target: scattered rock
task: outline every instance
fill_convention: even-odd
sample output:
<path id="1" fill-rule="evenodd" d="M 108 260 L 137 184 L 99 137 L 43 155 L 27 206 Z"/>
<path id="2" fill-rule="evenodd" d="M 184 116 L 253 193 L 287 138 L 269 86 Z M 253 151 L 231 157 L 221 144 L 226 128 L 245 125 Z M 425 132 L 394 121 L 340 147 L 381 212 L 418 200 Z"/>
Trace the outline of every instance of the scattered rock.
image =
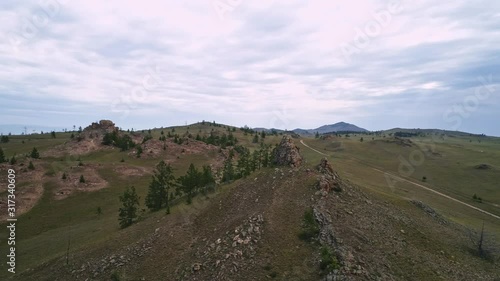
<path id="1" fill-rule="evenodd" d="M 201 270 L 202 264 L 200 263 L 196 263 L 192 265 L 192 270 L 195 272 Z"/>

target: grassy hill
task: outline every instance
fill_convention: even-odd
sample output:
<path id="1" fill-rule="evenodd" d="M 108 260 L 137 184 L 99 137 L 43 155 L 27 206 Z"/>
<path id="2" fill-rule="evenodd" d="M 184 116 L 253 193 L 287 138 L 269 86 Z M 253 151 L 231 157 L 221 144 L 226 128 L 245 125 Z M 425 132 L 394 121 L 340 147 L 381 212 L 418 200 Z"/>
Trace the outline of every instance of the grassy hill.
<path id="1" fill-rule="evenodd" d="M 268 134 L 256 142 L 254 133 L 229 126 L 209 123 L 198 123 L 190 125 L 155 129 L 136 132 L 139 142 L 148 134 L 153 139 L 141 144 L 144 150 L 139 159 L 135 150 L 121 151 L 117 148 L 96 145 L 80 153 L 79 144 L 71 136 L 74 132 L 41 135 L 11 136 L 9 142 L 0 145 L 8 157 L 17 156 L 18 192 L 27 211 L 19 216 L 17 226 L 17 275 L 6 274 L 6 264 L 0 264 L 0 279 L 21 280 L 108 280 L 113 276 L 126 280 L 320 280 L 328 274 L 321 267 L 323 248 L 328 247 L 338 255 L 339 268 L 354 267 L 348 275 L 356 281 L 379 277 L 383 280 L 494 280 L 499 271 L 498 263 L 478 258 L 467 233 L 467 228 L 479 230 L 483 222 L 490 241 L 498 243 L 500 235 L 500 220 L 418 186 L 419 184 L 500 217 L 500 139 L 448 132 L 444 136 L 433 131 L 409 138 L 395 138 L 392 131 L 377 135 L 359 134 L 294 139 L 305 161 L 301 168 L 276 167 L 260 169 L 245 178 L 217 186 L 211 194 L 197 196 L 191 205 L 186 205 L 183 197 L 173 200 L 172 213 L 143 211 L 137 223 L 126 229 L 120 229 L 116 215 L 120 204 L 118 198 L 128 186 L 135 186 L 139 195 L 142 209 L 154 166 L 162 159 L 171 163 L 176 177 L 183 175 L 192 162 L 198 167 L 209 164 L 217 167 L 231 148 L 207 145 L 194 139 L 198 135 L 233 134 L 241 145 L 255 151 L 263 143 L 274 147 L 283 136 Z M 325 246 L 319 242 L 305 242 L 298 238 L 304 223 L 304 213 L 314 207 L 331 215 L 329 225 L 334 229 L 336 245 Z M 323 197 L 316 187 L 318 175 L 315 167 L 325 155 L 342 178 L 347 182 L 344 191 Z M 164 151 L 157 140 L 168 133 L 186 137 L 186 141 L 179 145 L 169 137 Z M 254 231 L 248 244 L 238 243 L 237 234 L 244 241 L 241 232 L 259 225 L 259 234 Z M 35 146 L 43 156 L 35 161 L 25 156 Z M 95 176 L 83 187 L 75 180 L 82 174 Z M 5 181 L 7 164 L 2 164 L 0 180 Z M 66 182 L 60 178 L 66 172 L 72 180 Z M 29 161 L 34 163 L 35 171 L 26 169 Z M 0 250 L 6 252 L 7 243 L 1 243 Z M 5 241 L 6 233 L 1 231 L 0 241 Z M 6 198 L 6 190 L 2 189 L 0 198 Z M 422 202 L 428 209 L 414 203 Z M 474 194 L 483 200 L 473 199 Z"/>

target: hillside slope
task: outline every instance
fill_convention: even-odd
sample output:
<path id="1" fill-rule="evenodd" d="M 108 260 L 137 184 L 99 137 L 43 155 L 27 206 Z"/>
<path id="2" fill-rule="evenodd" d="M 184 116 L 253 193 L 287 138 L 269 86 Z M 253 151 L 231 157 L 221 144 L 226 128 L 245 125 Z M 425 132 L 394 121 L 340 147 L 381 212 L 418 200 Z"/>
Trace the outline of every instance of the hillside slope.
<path id="1" fill-rule="evenodd" d="M 499 266 L 481 260 L 469 252 L 467 238 L 463 228 L 431 215 L 418 205 L 404 200 L 387 200 L 376 195 L 362 191 L 348 181 L 338 179 L 343 191 L 326 193 L 315 187 L 321 174 L 312 167 L 266 169 L 226 187 L 210 199 L 200 198 L 192 208 L 177 209 L 167 216 L 160 214 L 157 219 L 139 223 L 120 233 L 114 240 L 131 240 L 125 237 L 138 231 L 142 239 L 114 247 L 103 245 L 71 255 L 71 266 L 63 266 L 66 259 L 60 258 L 22 275 L 23 280 L 107 280 L 116 270 L 124 280 L 375 280 L 495 280 L 498 276 Z M 321 231 L 320 240 L 312 243 L 302 241 L 297 237 L 301 231 L 303 214 L 310 208 L 314 209 Z M 330 273 L 320 270 L 321 258 L 321 247 L 326 247 L 335 253 L 339 267 Z"/>

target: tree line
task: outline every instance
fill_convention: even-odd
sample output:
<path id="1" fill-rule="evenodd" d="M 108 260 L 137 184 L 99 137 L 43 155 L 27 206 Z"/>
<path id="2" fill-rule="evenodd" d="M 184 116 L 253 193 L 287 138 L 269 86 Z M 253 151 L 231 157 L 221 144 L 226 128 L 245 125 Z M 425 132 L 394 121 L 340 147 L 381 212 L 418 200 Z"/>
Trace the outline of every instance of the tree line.
<path id="1" fill-rule="evenodd" d="M 165 208 L 168 215 L 170 212 L 170 206 L 173 199 L 181 197 L 185 197 L 186 203 L 191 204 L 194 197 L 198 194 L 206 194 L 215 188 L 216 182 L 215 176 L 210 166 L 206 165 L 201 167 L 201 171 L 192 162 L 184 175 L 177 177 L 174 176 L 173 169 L 171 165 L 162 160 L 156 166 L 155 170 L 148 187 L 148 192 L 145 198 L 144 204 L 151 211 L 158 211 Z M 238 145 L 229 151 L 229 155 L 225 160 L 221 171 L 219 171 L 221 178 L 221 182 L 225 183 L 248 176 L 253 172 L 264 167 L 270 167 L 273 163 L 272 159 L 273 151 L 270 146 L 262 144 L 260 148 L 251 152 L 248 148 Z M 119 223 L 122 228 L 129 226 L 137 219 L 137 213 L 140 199 L 137 194 L 134 187 L 126 189 L 125 193 L 119 198 L 123 205 L 119 210 Z M 236 160 L 235 152 L 239 155 Z"/>
<path id="2" fill-rule="evenodd" d="M 157 165 L 148 188 L 148 192 L 145 199 L 145 206 L 151 211 L 158 211 L 163 208 L 166 208 L 166 213 L 170 214 L 170 204 L 173 199 L 177 197 L 185 196 L 187 204 L 191 204 L 193 197 L 200 193 L 206 194 L 207 191 L 215 186 L 215 179 L 210 166 L 204 166 L 199 170 L 191 163 L 185 175 L 176 178 L 173 173 L 173 169 L 171 165 L 162 160 Z M 120 196 L 120 200 L 123 206 L 119 210 L 119 223 L 122 228 L 126 227 L 132 224 L 137 217 L 137 212 L 140 199 L 135 191 L 135 187 L 127 188 L 124 194 Z"/>

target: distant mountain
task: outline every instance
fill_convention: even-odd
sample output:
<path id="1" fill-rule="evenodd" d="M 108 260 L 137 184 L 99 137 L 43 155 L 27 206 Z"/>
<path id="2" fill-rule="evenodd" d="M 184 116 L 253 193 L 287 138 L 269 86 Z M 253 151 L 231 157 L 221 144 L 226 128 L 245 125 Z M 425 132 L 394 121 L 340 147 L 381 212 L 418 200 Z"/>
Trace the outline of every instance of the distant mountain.
<path id="1" fill-rule="evenodd" d="M 355 125 L 343 122 L 339 122 L 339 123 L 329 125 L 325 125 L 315 129 L 306 130 L 311 134 L 315 134 L 317 132 L 320 134 L 335 132 L 368 132 L 368 130 L 359 127 Z"/>
<path id="2" fill-rule="evenodd" d="M 369 132 L 365 129 L 352 124 L 344 122 L 340 122 L 335 124 L 325 125 L 315 129 L 304 129 L 298 128 L 291 131 L 295 133 L 301 135 L 311 135 L 317 133 L 322 134 L 336 132 Z M 260 131 L 270 132 L 273 130 L 277 132 L 284 132 L 284 130 L 278 129 L 256 128 L 253 130 Z"/>
<path id="3" fill-rule="evenodd" d="M 315 129 L 306 129 L 308 130 L 298 128 L 292 131 L 298 134 L 305 135 L 315 134 L 317 131 L 320 135 L 321 134 L 336 132 L 368 132 L 368 130 L 359 127 L 355 125 L 343 122 L 328 125 L 324 125 Z"/>

